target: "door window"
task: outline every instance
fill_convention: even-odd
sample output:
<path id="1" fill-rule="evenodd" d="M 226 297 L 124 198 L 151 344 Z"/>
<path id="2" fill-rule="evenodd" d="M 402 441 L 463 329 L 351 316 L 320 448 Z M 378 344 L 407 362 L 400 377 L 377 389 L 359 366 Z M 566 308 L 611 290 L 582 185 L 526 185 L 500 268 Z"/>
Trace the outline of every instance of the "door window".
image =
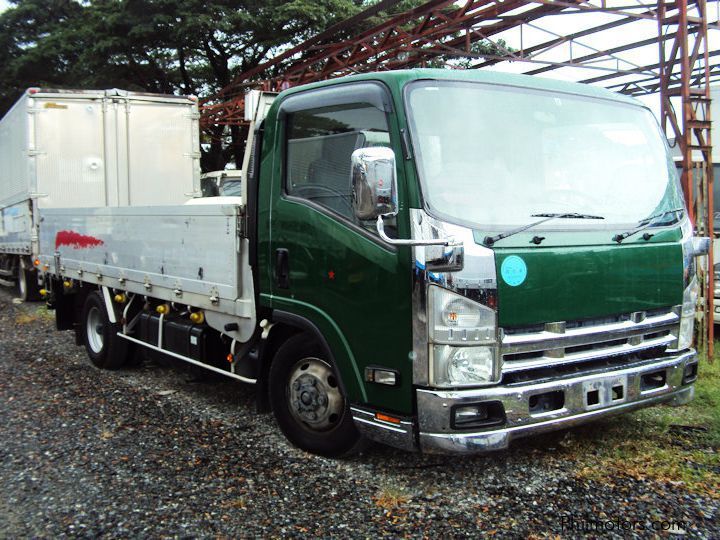
<path id="1" fill-rule="evenodd" d="M 351 155 L 358 148 L 377 146 L 390 146 L 387 118 L 384 112 L 370 104 L 359 103 L 306 110 L 290 113 L 287 117 L 286 190 L 288 194 L 309 200 L 360 225 L 365 225 L 355 218 L 352 208 Z"/>

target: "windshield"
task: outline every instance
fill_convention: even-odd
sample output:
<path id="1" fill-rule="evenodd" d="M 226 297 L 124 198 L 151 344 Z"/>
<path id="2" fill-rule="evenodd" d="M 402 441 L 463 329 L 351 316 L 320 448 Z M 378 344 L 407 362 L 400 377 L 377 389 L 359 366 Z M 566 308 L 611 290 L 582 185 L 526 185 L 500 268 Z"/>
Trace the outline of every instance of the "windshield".
<path id="1" fill-rule="evenodd" d="M 430 210 L 442 217 L 476 228 L 495 230 L 527 224 L 537 220 L 533 215 L 553 213 L 581 213 L 604 217 L 601 222 L 571 219 L 552 221 L 541 228 L 632 226 L 641 220 L 665 210 L 684 206 L 674 165 L 669 157 L 664 139 L 652 114 L 643 107 L 608 100 L 522 88 L 453 81 L 422 81 L 409 85 L 407 104 L 411 134 L 425 200 Z"/>

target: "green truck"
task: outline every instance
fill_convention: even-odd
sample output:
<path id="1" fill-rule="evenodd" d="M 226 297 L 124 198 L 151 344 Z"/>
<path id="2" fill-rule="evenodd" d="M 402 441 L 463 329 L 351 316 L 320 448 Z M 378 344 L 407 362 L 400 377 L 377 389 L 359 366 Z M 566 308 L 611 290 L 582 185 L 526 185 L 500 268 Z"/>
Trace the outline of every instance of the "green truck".
<path id="1" fill-rule="evenodd" d="M 651 112 L 635 100 L 590 86 L 492 72 L 420 69 L 366 74 L 293 88 L 278 95 L 254 125 L 241 200 L 163 208 L 134 210 L 135 221 L 126 219 L 130 209 L 90 210 L 85 214 L 49 211 L 40 225 L 39 265 L 50 304 L 57 309 L 59 328 L 73 329 L 97 366 L 116 367 L 127 361 L 129 346 L 178 358 L 258 385 L 260 404 L 272 409 L 283 432 L 297 447 L 332 457 L 352 451 L 365 439 L 422 452 L 472 453 L 506 448 L 512 440 L 659 403 L 684 404 L 692 398 L 699 365 L 691 346 L 698 286 L 693 265 L 708 244 L 694 235 L 665 138 Z M 58 247 L 58 234 L 70 230 L 95 242 Z M 132 223 L 143 229 L 161 224 L 139 244 L 133 244 Z M 222 249 L 233 250 L 230 258 L 217 256 Z M 234 243 L 214 244 L 230 234 Z"/>

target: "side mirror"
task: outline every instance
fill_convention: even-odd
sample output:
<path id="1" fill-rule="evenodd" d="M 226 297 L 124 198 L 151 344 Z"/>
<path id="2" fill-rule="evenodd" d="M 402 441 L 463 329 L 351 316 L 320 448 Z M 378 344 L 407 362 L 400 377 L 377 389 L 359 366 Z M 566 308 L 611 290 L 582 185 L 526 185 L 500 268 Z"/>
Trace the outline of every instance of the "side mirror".
<path id="1" fill-rule="evenodd" d="M 201 189 L 202 197 L 214 197 L 219 195 L 219 189 L 214 179 L 212 178 L 201 178 Z"/>
<path id="2" fill-rule="evenodd" d="M 709 251 L 710 247 L 710 237 L 693 237 L 692 240 L 693 256 L 707 255 Z"/>
<path id="3" fill-rule="evenodd" d="M 356 217 L 362 220 L 371 220 L 383 215 L 393 215 L 397 213 L 397 184 L 394 152 L 390 149 L 385 147 L 370 147 L 355 150 L 351 156 L 352 205 Z"/>

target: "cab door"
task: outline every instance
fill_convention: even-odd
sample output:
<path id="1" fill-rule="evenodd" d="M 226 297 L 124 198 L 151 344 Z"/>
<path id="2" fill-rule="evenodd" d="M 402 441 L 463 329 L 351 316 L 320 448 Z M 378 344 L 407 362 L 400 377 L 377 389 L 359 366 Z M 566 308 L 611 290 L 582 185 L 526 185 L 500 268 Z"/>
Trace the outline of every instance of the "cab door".
<path id="1" fill-rule="evenodd" d="M 354 217 L 351 193 L 351 154 L 355 149 L 371 146 L 388 146 L 400 155 L 394 114 L 388 90 L 382 84 L 369 82 L 339 85 L 289 96 L 280 106 L 276 127 L 276 148 L 282 148 L 282 164 L 274 169 L 270 202 L 270 236 L 268 258 L 272 271 L 269 276 L 272 308 L 304 318 L 317 328 L 328 342 L 351 404 L 371 403 L 375 406 L 401 413 L 412 412 L 412 365 L 409 354 L 412 349 L 410 252 L 408 248 L 391 246 L 378 237 L 374 222 L 364 222 Z M 391 387 L 365 382 L 365 367 L 385 366 L 398 372 L 398 385 Z M 396 223 L 389 223 L 390 229 L 400 227 L 400 234 L 408 234 L 402 211 Z"/>

